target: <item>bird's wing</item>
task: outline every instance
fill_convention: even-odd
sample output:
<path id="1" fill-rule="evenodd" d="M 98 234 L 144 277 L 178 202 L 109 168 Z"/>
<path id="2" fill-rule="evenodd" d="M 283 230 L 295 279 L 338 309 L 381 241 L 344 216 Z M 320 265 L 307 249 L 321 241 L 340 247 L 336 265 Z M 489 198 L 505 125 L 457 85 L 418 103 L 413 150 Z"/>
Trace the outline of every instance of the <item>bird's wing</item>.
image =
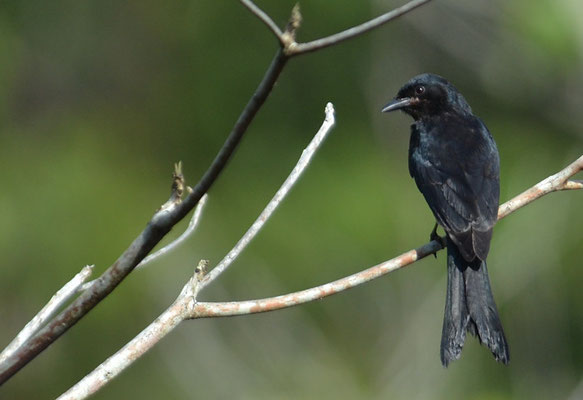
<path id="1" fill-rule="evenodd" d="M 468 146 L 462 142 L 468 139 L 468 135 L 477 132 L 468 132 L 468 126 L 463 127 L 467 131 L 460 134 L 455 125 L 446 128 L 456 132 L 447 132 L 448 142 L 438 141 L 439 145 L 429 151 L 411 151 L 410 156 L 410 171 L 436 218 L 459 248 L 464 258 L 471 260 L 477 255 L 481 260 L 486 258 L 492 233 L 492 228 L 496 221 L 499 195 L 499 165 L 498 154 L 494 143 L 484 125 L 478 120 L 477 128 L 485 130 L 478 133 L 483 140 L 472 140 L 473 146 Z"/>

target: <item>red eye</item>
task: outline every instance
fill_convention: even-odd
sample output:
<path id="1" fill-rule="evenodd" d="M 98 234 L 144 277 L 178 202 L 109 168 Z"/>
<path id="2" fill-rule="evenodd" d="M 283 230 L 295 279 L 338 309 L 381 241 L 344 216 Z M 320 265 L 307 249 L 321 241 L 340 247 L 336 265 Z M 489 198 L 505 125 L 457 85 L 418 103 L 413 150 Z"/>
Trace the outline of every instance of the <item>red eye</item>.
<path id="1" fill-rule="evenodd" d="M 425 87 L 423 86 L 418 86 L 415 88 L 415 92 L 417 96 L 421 95 L 425 93 Z"/>

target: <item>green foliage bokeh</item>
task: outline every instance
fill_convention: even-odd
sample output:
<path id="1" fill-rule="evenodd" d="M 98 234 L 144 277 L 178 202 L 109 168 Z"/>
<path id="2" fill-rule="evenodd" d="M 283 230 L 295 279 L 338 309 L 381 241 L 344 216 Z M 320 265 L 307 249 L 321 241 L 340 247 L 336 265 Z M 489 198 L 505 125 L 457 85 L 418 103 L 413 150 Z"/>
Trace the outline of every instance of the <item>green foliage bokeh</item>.
<path id="1" fill-rule="evenodd" d="M 202 295 L 203 300 L 233 300 L 271 296 L 310 287 L 356 272 L 426 242 L 434 219 L 407 172 L 408 118 L 379 112 L 405 80 L 421 72 L 441 73 L 457 86 L 497 139 L 501 157 L 502 200 L 508 199 L 560 169 L 583 153 L 583 7 L 576 1 L 435 1 L 373 32 L 331 48 L 291 60 L 224 173 L 213 187 L 198 232 L 180 249 L 141 272 L 134 273 L 82 321 L 0 389 L 0 399 L 55 398 L 132 338 L 172 302 L 201 257 L 216 263 L 233 246 L 281 184 L 322 121 L 325 103 L 334 102 L 338 123 L 305 175 L 258 237 L 225 275 Z M 57 289 L 88 263 L 100 274 L 127 247 L 168 195 L 173 162 L 182 160 L 187 182 L 193 185 L 212 160 L 265 71 L 278 45 L 268 30 L 237 2 L 207 1 L 57 2 L 8 2 L 0 4 L 0 202 L 0 343 L 6 344 Z M 314 398 L 485 399 L 582 398 L 583 392 L 582 193 L 566 192 L 546 196 L 497 225 L 489 261 L 492 285 L 511 348 L 512 363 L 507 367 L 496 364 L 487 350 L 469 337 L 461 359 L 444 370 L 438 356 L 445 288 L 444 253 L 351 291 L 311 304 L 266 315 L 186 322 L 94 398 L 189 399 L 193 398 L 282 399 Z M 399 5 L 394 1 L 307 1 L 301 4 L 304 21 L 297 40 L 306 41 L 345 29 Z M 283 27 L 294 1 L 258 3 Z M 163 243 L 177 237 L 187 224 L 184 220 Z"/>

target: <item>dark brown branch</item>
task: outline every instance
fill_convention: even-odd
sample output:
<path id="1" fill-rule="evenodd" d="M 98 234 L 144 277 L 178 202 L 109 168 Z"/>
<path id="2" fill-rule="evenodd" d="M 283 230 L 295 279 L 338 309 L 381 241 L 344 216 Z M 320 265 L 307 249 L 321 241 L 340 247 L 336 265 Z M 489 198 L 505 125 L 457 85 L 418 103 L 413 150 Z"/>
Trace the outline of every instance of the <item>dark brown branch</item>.
<path id="1" fill-rule="evenodd" d="M 274 58 L 263 79 L 241 114 L 230 134 L 211 165 L 189 195 L 182 202 L 173 200 L 172 205 L 166 203 L 160 211 L 155 214 L 144 230 L 114 264 L 107 269 L 95 282 L 90 289 L 84 292 L 51 322 L 28 340 L 18 352 L 4 361 L 0 367 L 0 385 L 7 380 L 69 329 L 118 286 L 118 285 L 170 230 L 177 223 L 193 209 L 203 195 L 207 192 L 218 177 L 230 158 L 257 112 L 263 104 L 271 91 L 288 58 L 279 50 Z M 174 189 L 171 199 L 176 200 L 176 193 Z"/>
<path id="2" fill-rule="evenodd" d="M 277 38 L 280 42 L 283 47 L 285 44 L 283 38 L 283 33 L 274 21 L 262 10 L 251 1 L 249 0 L 240 0 L 241 3 L 246 7 L 266 25 Z"/>
<path id="3" fill-rule="evenodd" d="M 247 129 L 249 125 L 267 98 L 274 86 L 288 59 L 279 49 L 274 58 L 263 79 L 241 114 L 231 132 L 219 152 L 206 172 L 181 205 L 176 212 L 177 216 L 171 216 L 170 220 L 178 217 L 177 222 L 187 214 L 197 204 L 200 199 L 210 188 L 224 168 L 232 155 Z"/>
<path id="4" fill-rule="evenodd" d="M 299 44 L 295 42 L 295 31 L 299 26 L 301 19 L 299 8 L 295 7 L 285 32 L 281 31 L 269 17 L 249 0 L 241 0 L 244 5 L 267 25 L 270 30 L 277 36 L 281 46 L 257 89 L 242 112 L 234 127 L 208 169 L 193 189 L 182 202 L 175 189 L 170 200 L 155 214 L 146 227 L 130 246 L 94 283 L 90 288 L 84 292 L 52 321 L 34 335 L 12 356 L 6 359 L 0 366 L 0 385 L 7 380 L 63 334 L 117 287 L 120 282 L 134 269 L 171 229 L 195 207 L 202 197 L 211 187 L 227 164 L 251 122 L 267 98 L 285 65 L 291 56 L 315 51 L 338 43 L 366 32 L 409 12 L 430 0 L 414 0 L 401 7 L 363 24 L 331 36 L 310 42 Z"/>

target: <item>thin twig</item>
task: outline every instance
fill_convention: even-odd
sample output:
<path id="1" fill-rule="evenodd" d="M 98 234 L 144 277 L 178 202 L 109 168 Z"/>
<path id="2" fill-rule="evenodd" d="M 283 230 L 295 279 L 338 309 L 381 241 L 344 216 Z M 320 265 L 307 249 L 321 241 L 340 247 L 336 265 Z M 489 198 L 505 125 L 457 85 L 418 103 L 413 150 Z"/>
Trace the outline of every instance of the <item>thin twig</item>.
<path id="1" fill-rule="evenodd" d="M 84 399 L 95 393 L 104 386 L 156 344 L 160 339 L 168 334 L 179 324 L 184 320 L 184 311 L 189 292 L 185 292 L 180 295 L 177 300 L 152 323 L 121 349 L 105 361 L 88 375 L 66 392 L 61 395 L 58 400 Z"/>
<path id="2" fill-rule="evenodd" d="M 208 196 L 206 193 L 201 199 L 197 205 L 187 228 L 178 238 L 161 249 L 154 253 L 149 255 L 140 262 L 135 268 L 135 270 L 141 269 L 151 262 L 158 258 L 167 254 L 178 247 L 184 241 L 195 232 L 198 223 Z M 84 284 L 79 288 L 79 292 L 87 290 L 94 284 L 96 280 L 94 280 Z"/>
<path id="3" fill-rule="evenodd" d="M 319 130 L 312 140 L 302 153 L 300 158 L 291 173 L 271 200 L 252 225 L 235 246 L 204 279 L 201 283 L 202 288 L 206 287 L 230 266 L 257 234 L 292 188 L 309 164 L 313 156 L 320 146 L 335 123 L 333 103 L 327 103 L 325 110 L 325 118 Z"/>
<path id="4" fill-rule="evenodd" d="M 257 89 L 243 110 L 221 149 L 203 176 L 183 202 L 173 202 L 171 197 L 170 206 L 156 213 L 147 226 L 122 255 L 85 291 L 52 321 L 32 336 L 18 352 L 0 363 L 0 385 L 7 380 L 63 334 L 117 287 L 120 282 L 135 268 L 167 233 L 198 204 L 202 196 L 207 193 L 229 161 L 251 122 L 271 92 L 290 56 L 310 52 L 339 43 L 383 24 L 408 12 L 430 0 L 414 0 L 402 7 L 373 20 L 335 35 L 308 43 L 300 44 L 295 43 L 295 32 L 301 20 L 299 9 L 295 7 L 285 32 L 277 37 L 285 43 L 277 53 Z M 249 8 L 276 34 L 281 31 L 268 21 L 262 14 L 258 14 L 256 8 Z"/>
<path id="5" fill-rule="evenodd" d="M 555 191 L 564 190 L 568 190 L 583 189 L 583 183 L 579 181 L 568 180 L 573 176 L 579 172 L 583 171 L 583 155 L 558 173 L 549 177 L 500 206 L 498 214 L 498 219 L 502 218 L 514 211 L 542 196 Z"/>
<path id="6" fill-rule="evenodd" d="M 114 290 L 117 286 L 171 229 L 177 223 L 192 210 L 217 179 L 231 157 L 251 122 L 272 90 L 288 58 L 279 49 L 255 92 L 242 112 L 233 129 L 206 172 L 187 197 L 182 201 L 177 201 L 158 211 L 141 233 L 115 262 L 85 291 L 49 323 L 30 338 L 25 345 L 20 347 L 17 353 L 0 363 L 0 385 L 6 381 L 57 339 L 77 322 L 110 293 Z M 171 200 L 176 197 L 174 190 Z"/>
<path id="7" fill-rule="evenodd" d="M 126 345 L 65 393 L 56 400 L 63 400 L 84 399 L 95 393 L 154 346 L 160 339 L 169 333 L 185 319 L 187 309 L 193 309 L 197 293 L 200 289 L 199 285 L 205 275 L 208 260 L 201 260 L 197 266 L 192 277 L 184 287 L 174 303 L 166 310 L 152 323 Z"/>
<path id="8" fill-rule="evenodd" d="M 175 302 L 158 318 L 129 343 L 59 398 L 60 399 L 83 399 L 97 391 L 144 353 L 163 337 L 173 329 L 183 320 L 191 317 L 191 310 L 195 308 L 197 294 L 205 286 L 214 280 L 219 274 L 223 272 L 256 234 L 264 223 L 271 215 L 308 165 L 312 157 L 318 149 L 334 124 L 334 108 L 332 103 L 327 103 L 325 110 L 325 118 L 322 125 L 310 143 L 302 153 L 299 161 L 281 187 L 257 220 L 238 243 L 221 264 L 222 268 L 215 267 L 213 278 L 207 280 L 206 271 L 208 261 L 202 259 L 195 270 L 195 274 L 184 287 Z"/>
<path id="9" fill-rule="evenodd" d="M 286 52 L 287 56 L 293 56 L 307 53 L 322 49 L 339 43 L 349 39 L 353 38 L 389 22 L 427 3 L 432 0 L 413 0 L 400 7 L 390 11 L 380 16 L 366 22 L 330 36 L 304 43 L 297 43 L 290 45 Z"/>
<path id="10" fill-rule="evenodd" d="M 246 7 L 266 25 L 276 37 L 279 40 L 281 45 L 285 45 L 283 38 L 283 33 L 279 27 L 275 23 L 268 15 L 251 1 L 249 0 L 240 0 L 241 3 Z"/>
<path id="11" fill-rule="evenodd" d="M 390 260 L 336 281 L 305 290 L 271 298 L 234 302 L 197 302 L 193 294 L 197 288 L 192 279 L 187 283 L 174 304 L 130 342 L 61 396 L 58 400 L 79 400 L 87 397 L 100 389 L 134 361 L 152 347 L 184 319 L 191 319 L 245 315 L 277 310 L 294 306 L 326 297 L 352 288 L 414 263 L 419 260 L 442 249 L 442 245 L 437 241 L 432 241 L 417 248 L 406 252 Z M 564 190 L 569 184 L 571 177 L 583 169 L 583 155 L 579 159 L 558 173 L 544 180 L 525 192 L 500 206 L 498 220 L 550 192 Z M 537 187 L 541 189 L 534 196 L 529 192 Z"/>
<path id="12" fill-rule="evenodd" d="M 289 57 L 316 51 L 328 47 L 335 45 L 344 41 L 355 37 L 381 26 L 427 3 L 432 0 L 413 0 L 380 16 L 361 24 L 329 36 L 304 43 L 299 43 L 295 41 L 295 30 L 302 19 L 297 4 L 292 13 L 292 18 L 290 22 L 295 21 L 298 25 L 288 24 L 286 31 L 282 31 L 268 15 L 250 0 L 241 0 L 239 1 L 264 23 L 277 38 L 282 48 L 284 54 Z"/>
<path id="13" fill-rule="evenodd" d="M 200 200 L 196 207 L 192 217 L 187 228 L 177 239 L 170 243 L 166 246 L 152 254 L 149 255 L 145 258 L 138 265 L 135 269 L 140 269 L 144 267 L 149 263 L 162 256 L 170 252 L 176 248 L 186 240 L 190 236 L 195 232 L 208 196 L 206 193 Z"/>
<path id="14" fill-rule="evenodd" d="M 0 364 L 11 356 L 36 332 L 68 301 L 77 293 L 79 289 L 92 273 L 94 265 L 87 265 L 59 290 L 55 293 L 49 301 L 26 325 L 16 337 L 3 351 L 0 355 Z"/>
<path id="15" fill-rule="evenodd" d="M 273 311 L 302 304 L 327 297 L 355 287 L 413 263 L 440 250 L 442 246 L 436 241 L 432 241 L 422 246 L 409 251 L 399 256 L 357 273 L 329 283 L 308 289 L 292 293 L 269 298 L 255 300 L 228 302 L 196 302 L 190 316 L 191 319 L 201 318 L 222 317 L 251 314 Z"/>
<path id="16" fill-rule="evenodd" d="M 242 112 L 225 142 L 208 169 L 200 180 L 194 187 L 192 191 L 184 200 L 175 217 L 183 218 L 198 202 L 200 199 L 210 188 L 224 168 L 240 142 L 249 125 L 271 92 L 288 59 L 281 50 L 278 50 L 258 87 Z"/>
<path id="17" fill-rule="evenodd" d="M 236 302 L 198 302 L 192 311 L 191 318 L 198 318 L 217 317 L 250 314 L 271 311 L 298 305 L 323 298 L 352 288 L 409 265 L 425 257 L 443 249 L 442 244 L 437 241 L 432 241 L 415 249 L 407 251 L 399 256 L 360 272 L 327 284 L 297 292 L 270 298 Z M 498 220 L 502 219 L 518 209 L 523 207 L 546 194 L 557 191 L 577 189 L 583 189 L 583 185 L 576 187 L 570 184 L 576 182 L 568 179 L 583 170 L 583 155 L 555 175 L 550 176 L 524 192 L 503 204 L 499 208 Z"/>

